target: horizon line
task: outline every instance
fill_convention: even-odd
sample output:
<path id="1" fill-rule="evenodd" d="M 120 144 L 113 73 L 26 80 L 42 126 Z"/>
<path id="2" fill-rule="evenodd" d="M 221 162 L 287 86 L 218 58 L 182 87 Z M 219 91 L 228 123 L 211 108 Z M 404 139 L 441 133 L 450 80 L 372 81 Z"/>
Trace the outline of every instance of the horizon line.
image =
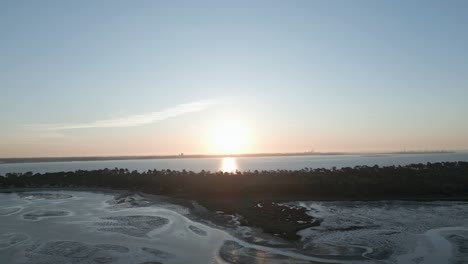
<path id="1" fill-rule="evenodd" d="M 114 159 L 118 160 L 135 159 L 162 159 L 185 158 L 205 158 L 228 157 L 250 157 L 273 156 L 298 156 L 331 155 L 367 155 L 371 154 L 375 155 L 380 154 L 384 155 L 387 154 L 423 154 L 452 153 L 463 153 L 468 152 L 468 150 L 408 150 L 404 151 L 355 151 L 357 152 L 349 151 L 323 151 L 325 152 L 318 151 L 310 152 L 312 151 L 298 152 L 263 152 L 241 153 L 233 153 L 229 154 L 225 153 L 211 154 L 184 154 L 184 153 L 160 155 L 101 155 L 67 156 L 36 156 L 14 157 L 0 157 L 0 164 L 5 160 L 32 160 L 55 159 L 65 159 L 72 161 L 71 159 L 83 159 L 80 161 L 91 161 L 94 159 L 110 160 Z"/>

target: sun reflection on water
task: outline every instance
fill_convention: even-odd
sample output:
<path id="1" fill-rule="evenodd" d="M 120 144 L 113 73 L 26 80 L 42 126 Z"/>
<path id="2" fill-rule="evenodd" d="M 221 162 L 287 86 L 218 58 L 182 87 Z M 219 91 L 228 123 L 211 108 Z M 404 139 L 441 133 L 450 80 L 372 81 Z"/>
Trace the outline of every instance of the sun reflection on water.
<path id="1" fill-rule="evenodd" d="M 238 168 L 237 163 L 235 158 L 231 157 L 226 157 L 222 158 L 222 161 L 220 170 L 223 172 L 234 172 L 239 169 Z"/>

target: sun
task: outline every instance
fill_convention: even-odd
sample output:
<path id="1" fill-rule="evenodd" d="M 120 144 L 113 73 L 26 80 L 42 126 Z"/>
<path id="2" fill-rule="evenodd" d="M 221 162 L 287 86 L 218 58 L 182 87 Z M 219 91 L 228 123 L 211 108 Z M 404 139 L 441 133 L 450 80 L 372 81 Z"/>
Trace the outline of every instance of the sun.
<path id="1" fill-rule="evenodd" d="M 236 154 L 244 152 L 247 144 L 247 132 L 245 128 L 241 125 L 237 123 L 231 122 L 226 123 L 213 127 L 211 138 L 214 152 L 218 154 Z"/>

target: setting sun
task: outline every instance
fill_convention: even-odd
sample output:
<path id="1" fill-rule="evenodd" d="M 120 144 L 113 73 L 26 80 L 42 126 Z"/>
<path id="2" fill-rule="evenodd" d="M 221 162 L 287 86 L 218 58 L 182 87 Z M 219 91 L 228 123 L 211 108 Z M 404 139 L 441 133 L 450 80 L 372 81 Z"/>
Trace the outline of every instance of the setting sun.
<path id="1" fill-rule="evenodd" d="M 211 137 L 213 151 L 218 154 L 228 154 L 241 153 L 246 151 L 246 147 L 248 142 L 247 132 L 245 128 L 239 124 L 235 123 L 225 123 L 227 124 L 222 124 L 215 127 L 213 129 Z"/>

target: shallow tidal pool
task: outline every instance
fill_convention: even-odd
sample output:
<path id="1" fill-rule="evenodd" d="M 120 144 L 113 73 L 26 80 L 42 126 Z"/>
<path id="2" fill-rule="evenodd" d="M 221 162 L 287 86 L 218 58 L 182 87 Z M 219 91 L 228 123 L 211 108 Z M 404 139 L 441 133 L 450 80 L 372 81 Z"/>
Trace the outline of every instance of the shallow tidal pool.
<path id="1" fill-rule="evenodd" d="M 288 242 L 272 237 L 270 243 L 257 243 L 252 238 L 259 230 L 242 227 L 237 228 L 217 226 L 206 221 L 196 221 L 187 208 L 150 196 L 135 194 L 59 191 L 39 191 L 35 192 L 0 193 L 0 263 L 43 264 L 60 264 L 64 263 L 83 264 L 109 264 L 203 263 L 468 263 L 468 203 L 453 202 L 290 202 L 283 206 L 307 208 L 310 215 L 321 220 L 320 226 L 300 231 L 303 240 L 296 242 Z"/>

